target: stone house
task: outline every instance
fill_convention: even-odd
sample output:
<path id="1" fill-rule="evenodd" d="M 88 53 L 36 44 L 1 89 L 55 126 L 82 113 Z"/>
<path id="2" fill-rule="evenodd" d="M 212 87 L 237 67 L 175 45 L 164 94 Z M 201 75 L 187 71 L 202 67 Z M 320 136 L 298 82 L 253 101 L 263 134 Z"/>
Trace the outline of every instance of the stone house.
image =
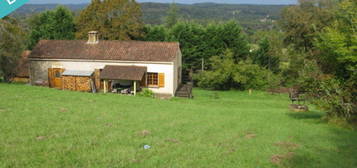
<path id="1" fill-rule="evenodd" d="M 109 92 L 124 87 L 131 88 L 131 93 L 134 94 L 142 88 L 147 88 L 153 91 L 154 93 L 163 95 L 174 96 L 181 83 L 182 57 L 179 44 L 175 42 L 154 42 L 132 41 L 113 41 L 99 40 L 98 32 L 92 30 L 89 34 L 88 41 L 84 40 L 41 40 L 35 47 L 29 56 L 29 61 L 30 83 L 33 85 L 45 85 L 54 88 L 67 90 L 84 91 L 88 92 L 97 91 Z"/>

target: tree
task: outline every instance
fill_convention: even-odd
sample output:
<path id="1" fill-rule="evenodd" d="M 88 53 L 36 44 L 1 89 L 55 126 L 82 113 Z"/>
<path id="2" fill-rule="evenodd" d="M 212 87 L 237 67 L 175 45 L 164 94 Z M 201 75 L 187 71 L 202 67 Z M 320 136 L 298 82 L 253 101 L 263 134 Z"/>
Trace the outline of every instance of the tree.
<path id="1" fill-rule="evenodd" d="M 286 37 L 285 41 L 289 44 L 293 44 L 298 49 L 302 49 L 305 51 L 309 51 L 313 49 L 313 43 L 319 32 L 326 26 L 330 24 L 333 19 L 333 14 L 334 12 L 333 7 L 334 5 L 333 0 L 299 0 L 299 5 L 293 6 L 289 6 L 283 10 L 280 22 L 280 26 L 285 32 Z"/>
<path id="2" fill-rule="evenodd" d="M 217 35 L 221 37 L 221 43 L 225 46 L 225 50 L 230 49 L 233 53 L 234 60 L 236 63 L 246 59 L 248 57 L 249 53 L 249 47 L 248 42 L 245 35 L 242 30 L 242 28 L 239 24 L 238 22 L 232 20 L 224 24 L 221 30 L 221 32 Z"/>
<path id="3" fill-rule="evenodd" d="M 232 51 L 227 50 L 223 56 L 216 56 L 211 58 L 211 64 L 212 69 L 207 71 L 202 72 L 195 76 L 196 81 L 198 81 L 198 86 L 204 88 L 221 90 L 236 89 L 265 89 L 269 87 L 278 86 L 280 81 L 278 76 L 273 74 L 272 72 L 256 64 L 253 64 L 251 60 L 243 60 L 238 63 L 234 63 L 234 56 Z"/>
<path id="4" fill-rule="evenodd" d="M 98 31 L 102 31 L 105 22 L 103 14 L 104 14 L 103 10 L 103 2 L 100 0 L 91 0 L 91 2 L 85 9 L 81 11 L 79 16 L 76 19 L 76 28 L 77 26 L 76 38 L 81 39 L 86 39 L 88 36 L 88 32 L 94 30 Z"/>
<path id="5" fill-rule="evenodd" d="M 336 19 L 331 26 L 326 27 L 320 35 L 318 40 L 316 42 L 316 47 L 320 50 L 321 54 L 319 54 L 318 60 L 324 72 L 327 73 L 333 74 L 344 80 L 351 78 L 353 75 L 357 75 L 357 22 L 357 2 L 350 0 L 343 0 L 339 5 L 338 9 L 336 13 Z"/>
<path id="6" fill-rule="evenodd" d="M 262 40 L 259 45 L 259 49 L 253 54 L 253 63 L 257 64 L 274 72 L 279 72 L 280 66 L 280 61 L 278 57 L 273 55 L 272 48 L 271 50 L 270 42 L 266 38 Z"/>
<path id="7" fill-rule="evenodd" d="M 169 28 L 173 27 L 178 21 L 178 10 L 177 6 L 175 2 L 173 2 L 170 6 L 169 10 L 167 14 L 166 21 L 166 26 Z"/>
<path id="8" fill-rule="evenodd" d="M 233 56 L 235 63 L 244 60 L 248 57 L 249 53 L 249 47 L 248 42 L 245 35 L 242 30 L 241 26 L 235 21 L 230 21 L 223 24 L 219 24 L 213 23 L 206 26 L 205 34 L 202 42 L 204 46 L 206 58 L 207 61 L 211 57 L 219 55 L 224 56 L 226 51 L 229 50 L 233 53 Z"/>
<path id="9" fill-rule="evenodd" d="M 0 19 L 0 77 L 2 76 L 5 82 L 9 82 L 11 78 L 16 74 L 15 69 L 19 59 L 23 51 L 24 47 L 24 40 L 25 42 L 24 35 L 25 35 L 22 29 L 18 23 L 15 19 L 8 17 L 3 18 L 5 19 Z"/>
<path id="10" fill-rule="evenodd" d="M 29 42 L 29 46 L 28 48 L 32 49 L 36 45 L 38 41 L 42 39 L 51 40 L 70 40 L 74 39 L 75 27 L 74 22 L 74 18 L 72 12 L 67 8 L 62 6 L 58 6 L 55 10 L 51 11 L 47 11 L 34 16 L 30 20 L 30 27 L 31 29 Z"/>
<path id="11" fill-rule="evenodd" d="M 98 0 L 92 0 L 91 4 L 81 12 L 76 22 L 78 29 L 76 37 L 80 39 L 86 39 L 88 31 L 96 30 L 100 32 L 102 39 L 109 40 L 129 40 L 138 39 L 142 37 L 143 24 L 141 20 L 142 13 L 140 5 L 134 0 L 106 0 L 102 1 Z"/>
<path id="12" fill-rule="evenodd" d="M 167 27 L 161 26 L 162 25 L 156 26 L 146 25 L 144 28 L 144 37 L 140 40 L 147 41 L 169 41 L 170 37 L 169 34 L 168 29 L 165 28 Z"/>
<path id="13" fill-rule="evenodd" d="M 204 42 L 205 44 L 204 38 L 205 32 L 204 28 L 200 25 L 195 23 L 187 23 L 181 22 L 172 27 L 170 34 L 171 38 L 170 41 L 176 41 L 180 43 L 181 51 L 182 49 L 183 61 L 183 69 L 186 70 L 192 69 L 196 70 L 201 69 L 201 64 L 202 58 L 205 58 L 205 47 Z"/>
<path id="14" fill-rule="evenodd" d="M 334 118 L 336 117 L 351 120 L 357 113 L 357 58 L 356 49 L 357 51 L 357 18 L 357 3 L 352 0 L 341 0 L 334 10 L 334 14 L 329 24 L 324 26 L 315 35 L 314 33 L 313 48 L 314 54 L 307 59 L 303 59 L 302 63 L 303 65 L 299 72 L 299 77 L 296 83 L 304 90 L 308 91 L 309 99 L 319 107 L 326 111 L 328 118 Z"/>

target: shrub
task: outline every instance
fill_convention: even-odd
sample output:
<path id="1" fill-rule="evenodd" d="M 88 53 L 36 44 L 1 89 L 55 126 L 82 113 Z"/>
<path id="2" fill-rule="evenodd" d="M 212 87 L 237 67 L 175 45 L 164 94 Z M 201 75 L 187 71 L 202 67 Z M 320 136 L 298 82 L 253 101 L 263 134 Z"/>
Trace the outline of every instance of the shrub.
<path id="1" fill-rule="evenodd" d="M 146 89 L 143 89 L 140 93 L 139 91 L 138 96 L 145 97 L 149 97 L 153 98 L 154 96 L 154 92 L 150 90 L 145 88 Z"/>
<path id="2" fill-rule="evenodd" d="M 233 78 L 235 82 L 239 85 L 241 89 L 257 89 L 259 90 L 276 87 L 280 85 L 280 79 L 279 75 L 276 75 L 270 71 L 256 64 L 252 64 L 251 61 L 247 60 L 249 61 L 243 61 L 238 64 L 237 65 L 236 71 L 233 75 Z"/>
<path id="3" fill-rule="evenodd" d="M 309 97 L 311 98 L 313 103 L 317 105 L 321 108 L 327 111 L 327 118 L 334 118 L 336 117 L 349 119 L 357 114 L 356 99 L 354 95 L 355 93 L 352 88 L 354 84 L 350 85 L 342 80 L 340 80 L 331 75 L 323 74 L 317 65 L 315 61 L 306 61 L 304 68 L 300 72 L 300 78 L 298 79 L 298 83 L 301 88 L 302 89 L 308 92 Z"/>
<path id="4" fill-rule="evenodd" d="M 194 78 L 197 82 L 197 85 L 202 88 L 221 90 L 225 90 L 234 88 L 237 89 L 265 89 L 270 87 L 274 87 L 280 85 L 280 76 L 272 73 L 272 72 L 256 64 L 253 64 L 251 60 L 242 61 L 236 64 L 234 61 L 232 53 L 228 51 L 223 57 L 214 57 L 211 59 L 212 65 L 212 70 L 202 72 L 194 76 Z"/>

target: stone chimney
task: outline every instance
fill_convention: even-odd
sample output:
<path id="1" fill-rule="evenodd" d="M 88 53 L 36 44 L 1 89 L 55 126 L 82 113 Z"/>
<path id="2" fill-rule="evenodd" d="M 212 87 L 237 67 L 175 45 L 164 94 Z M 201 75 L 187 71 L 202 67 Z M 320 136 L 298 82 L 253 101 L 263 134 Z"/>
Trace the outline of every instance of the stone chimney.
<path id="1" fill-rule="evenodd" d="M 99 42 L 99 38 L 98 31 L 92 31 L 88 32 L 88 40 L 87 44 L 98 44 Z"/>

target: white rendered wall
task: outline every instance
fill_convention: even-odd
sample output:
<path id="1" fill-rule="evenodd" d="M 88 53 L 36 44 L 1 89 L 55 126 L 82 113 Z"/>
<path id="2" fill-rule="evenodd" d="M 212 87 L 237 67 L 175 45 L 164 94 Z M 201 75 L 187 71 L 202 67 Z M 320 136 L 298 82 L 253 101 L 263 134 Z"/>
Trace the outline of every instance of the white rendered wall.
<path id="1" fill-rule="evenodd" d="M 53 60 L 30 60 L 30 80 L 31 84 L 35 84 L 37 80 L 38 81 L 48 81 L 48 68 L 62 68 L 66 70 L 74 70 L 93 71 L 96 69 L 103 69 L 107 65 L 111 65 L 134 66 L 143 66 L 147 67 L 147 72 L 161 73 L 165 73 L 165 87 L 161 88 L 148 88 L 156 93 L 161 94 L 169 94 L 174 96 L 177 86 L 177 77 L 175 77 L 174 70 L 178 68 L 175 68 L 174 62 L 160 63 L 155 63 L 133 62 L 119 62 L 107 61 L 109 62 L 103 61 L 88 61 L 82 62 L 84 61 L 68 60 L 57 60 L 59 61 Z"/>

